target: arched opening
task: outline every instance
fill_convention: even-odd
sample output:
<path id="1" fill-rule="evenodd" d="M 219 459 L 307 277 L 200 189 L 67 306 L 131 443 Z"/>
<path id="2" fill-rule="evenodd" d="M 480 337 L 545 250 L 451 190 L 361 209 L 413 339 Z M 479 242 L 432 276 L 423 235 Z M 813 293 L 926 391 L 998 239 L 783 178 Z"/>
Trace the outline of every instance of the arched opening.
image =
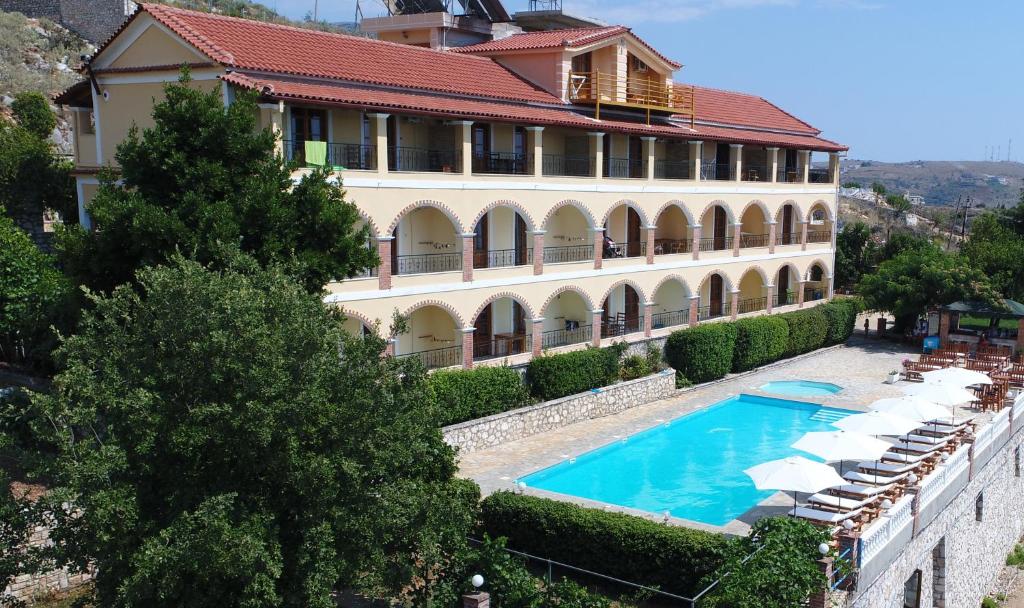
<path id="1" fill-rule="evenodd" d="M 366 248 L 372 251 L 377 251 L 377 235 L 371 223 L 369 235 L 365 244 Z M 353 278 L 364 278 L 377 277 L 379 266 L 375 266 L 370 268 L 366 268 L 356 274 Z M 354 232 L 358 232 L 368 225 L 369 223 L 366 219 L 361 217 L 356 223 L 354 227 Z"/>
<path id="2" fill-rule="evenodd" d="M 373 330 L 363 321 L 359 318 L 353 315 L 346 315 L 345 320 L 342 326 L 343 330 L 353 336 L 360 337 L 364 337 L 372 333 Z"/>
<path id="3" fill-rule="evenodd" d="M 659 215 L 656 222 L 655 239 L 655 255 L 683 254 L 692 253 L 692 229 L 686 215 L 680 207 L 673 204 L 664 209 Z"/>
<path id="4" fill-rule="evenodd" d="M 776 274 L 775 283 L 775 299 L 774 306 L 778 307 L 796 304 L 796 290 L 799 285 L 799 276 L 791 265 L 788 264 L 781 267 Z"/>
<path id="5" fill-rule="evenodd" d="M 642 221 L 638 212 L 630 206 L 623 204 L 613 209 L 609 214 L 604 226 L 604 239 L 603 258 L 612 258 L 638 257 L 646 254 L 646 244 L 642 232 Z"/>
<path id="6" fill-rule="evenodd" d="M 434 207 L 425 206 L 415 208 L 402 217 L 393 233 L 392 252 L 392 275 L 401 275 L 458 271 L 462 269 L 462 240 L 457 228 L 445 213 Z"/>
<path id="7" fill-rule="evenodd" d="M 503 357 L 530 352 L 530 334 L 527 323 L 527 314 L 523 305 L 513 298 L 505 297 L 494 301 L 483 308 L 474 321 L 473 346 L 474 350 L 473 355 L 474 360 L 483 360 Z"/>
<path id="8" fill-rule="evenodd" d="M 700 251 L 716 251 L 733 249 L 733 238 L 729 235 L 730 221 L 728 213 L 724 205 L 714 204 L 704 214 L 701 220 L 702 230 L 702 237 L 700 243 Z"/>
<path id="9" fill-rule="evenodd" d="M 407 316 L 407 331 L 397 337 L 395 348 L 395 357 L 418 357 L 427 369 L 448 367 L 462 364 L 462 349 L 458 323 L 448 311 L 436 305 L 426 305 L 415 310 Z"/>
<path id="10" fill-rule="evenodd" d="M 728 289 L 729 285 L 727 279 L 721 274 L 716 272 L 710 275 L 701 285 L 698 312 L 698 316 L 701 321 L 723 316 L 727 313 Z"/>
<path id="11" fill-rule="evenodd" d="M 643 304 L 638 293 L 631 285 L 624 283 L 613 288 L 603 303 L 602 321 L 601 338 L 621 336 L 643 330 Z"/>
<path id="12" fill-rule="evenodd" d="M 739 281 L 739 291 L 738 314 L 744 314 L 764 310 L 767 305 L 767 289 L 766 284 L 760 273 L 755 269 L 749 269 Z"/>
<path id="13" fill-rule="evenodd" d="M 586 215 L 578 208 L 573 205 L 563 205 L 554 211 L 547 220 L 545 226 L 545 236 L 544 263 L 564 263 L 584 261 L 593 259 L 593 244 L 591 238 L 591 224 Z"/>
<path id="14" fill-rule="evenodd" d="M 511 207 L 498 207 L 485 213 L 477 223 L 474 229 L 474 268 L 478 269 L 517 266 L 532 264 L 532 251 L 527 222 L 520 213 Z"/>
<path id="15" fill-rule="evenodd" d="M 776 218 L 777 225 L 776 238 L 776 245 L 792 245 L 799 244 L 799 233 L 797 227 L 799 217 L 795 205 L 786 202 L 779 211 Z"/>
<path id="16" fill-rule="evenodd" d="M 827 274 L 823 266 L 819 263 L 815 262 L 811 266 L 808 271 L 804 288 L 804 302 L 810 301 L 821 300 L 825 298 L 828 291 L 828 283 Z"/>
<path id="17" fill-rule="evenodd" d="M 586 298 L 574 290 L 566 290 L 553 297 L 542 312 L 543 318 L 542 348 L 546 349 L 551 348 L 590 341 L 592 337 L 591 312 Z"/>
<path id="18" fill-rule="evenodd" d="M 741 218 L 740 247 L 747 248 L 768 247 L 769 230 L 768 225 L 769 221 L 768 217 L 760 205 L 756 204 L 751 204 L 744 212 Z"/>
<path id="19" fill-rule="evenodd" d="M 808 214 L 808 222 L 807 243 L 831 243 L 832 235 L 832 223 L 827 205 L 817 201 L 811 208 Z"/>
<path id="20" fill-rule="evenodd" d="M 690 291 L 684 283 L 676 279 L 668 279 L 662 283 L 654 293 L 651 318 L 651 326 L 652 330 L 661 328 L 685 325 L 690 322 L 689 315 Z"/>

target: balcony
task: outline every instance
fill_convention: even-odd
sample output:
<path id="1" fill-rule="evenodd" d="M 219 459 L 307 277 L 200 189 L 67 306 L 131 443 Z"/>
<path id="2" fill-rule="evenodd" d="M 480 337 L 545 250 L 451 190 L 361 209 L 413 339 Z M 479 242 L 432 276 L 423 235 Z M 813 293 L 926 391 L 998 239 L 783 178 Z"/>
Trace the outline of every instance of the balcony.
<path id="1" fill-rule="evenodd" d="M 645 159 L 640 159 L 618 158 L 611 157 L 604 160 L 604 171 L 606 177 L 625 179 L 641 179 L 646 178 L 646 163 Z"/>
<path id="2" fill-rule="evenodd" d="M 404 255 L 394 256 L 394 263 L 393 274 L 400 275 L 446 272 L 461 270 L 463 256 L 461 252 L 447 253 Z"/>
<path id="3" fill-rule="evenodd" d="M 740 238 L 740 248 L 748 248 L 769 247 L 769 234 L 742 234 Z"/>
<path id="4" fill-rule="evenodd" d="M 510 249 L 479 251 L 474 251 L 474 269 L 498 268 L 520 266 L 531 264 L 533 257 L 533 248 L 520 248 L 518 249 Z"/>
<path id="5" fill-rule="evenodd" d="M 432 149 L 409 147 L 388 147 L 388 154 L 389 171 L 436 172 L 450 173 L 462 171 L 462 155 L 460 149 Z"/>
<path id="6" fill-rule="evenodd" d="M 827 169 L 821 169 L 811 168 L 808 172 L 808 183 L 823 184 L 829 184 L 833 182 L 830 171 Z"/>
<path id="7" fill-rule="evenodd" d="M 658 329 L 677 326 L 687 325 L 689 322 L 689 309 L 684 310 L 680 310 L 655 313 L 651 314 L 651 325 L 652 329 Z"/>
<path id="8" fill-rule="evenodd" d="M 742 181 L 753 182 L 767 182 L 771 180 L 770 168 L 767 164 L 761 163 L 750 163 L 744 162 L 742 166 Z"/>
<path id="9" fill-rule="evenodd" d="M 297 163 L 302 166 L 324 166 L 337 169 L 358 170 L 377 170 L 376 146 L 372 145 L 296 140 L 283 140 L 286 161 Z"/>
<path id="10" fill-rule="evenodd" d="M 688 161 L 679 161 L 655 160 L 655 173 L 654 175 L 656 179 L 672 179 L 685 180 L 692 179 L 691 174 L 691 168 L 692 164 Z"/>
<path id="11" fill-rule="evenodd" d="M 619 313 L 614 317 L 610 318 L 602 322 L 601 333 L 602 338 L 617 337 L 639 332 L 644 330 L 643 317 L 628 317 L 623 313 Z"/>
<path id="12" fill-rule="evenodd" d="M 719 237 L 701 238 L 699 244 L 699 251 L 704 252 L 731 250 L 733 247 L 733 237 L 729 237 Z"/>
<path id="13" fill-rule="evenodd" d="M 666 84 L 654 79 L 637 77 L 622 79 L 613 74 L 593 71 L 589 72 L 570 72 L 568 83 L 568 99 L 574 103 L 595 106 L 596 118 L 600 121 L 600 107 L 606 105 L 644 110 L 650 115 L 652 111 L 685 116 L 691 119 L 691 127 L 694 114 L 694 90 L 692 86 L 673 83 Z"/>
<path id="14" fill-rule="evenodd" d="M 795 293 L 791 291 L 788 291 L 784 293 L 779 293 L 775 295 L 774 306 L 779 307 L 787 306 L 792 305 L 796 303 L 796 298 Z"/>
<path id="15" fill-rule="evenodd" d="M 731 177 L 731 166 L 729 162 L 707 161 L 702 161 L 701 166 L 701 180 L 710 181 L 729 181 Z"/>
<path id="16" fill-rule="evenodd" d="M 457 366 L 461 366 L 463 362 L 461 345 L 443 348 L 414 352 L 395 356 L 400 359 L 411 358 L 419 359 L 425 369 L 436 369 Z"/>
<path id="17" fill-rule="evenodd" d="M 831 243 L 832 232 L 828 230 L 816 230 L 814 231 L 808 231 L 806 242 L 809 243 Z"/>
<path id="18" fill-rule="evenodd" d="M 579 157 L 550 154 L 544 154 L 542 161 L 542 168 L 544 176 L 592 177 L 595 177 L 594 165 L 593 161 L 588 157 Z"/>
<path id="19" fill-rule="evenodd" d="M 601 256 L 606 259 L 641 257 L 646 256 L 646 242 L 642 241 L 632 241 L 634 242 L 607 244 L 604 248 Z"/>
<path id="20" fill-rule="evenodd" d="M 525 175 L 533 174 L 533 155 L 518 153 L 501 153 L 495 152 L 486 154 L 474 154 L 472 161 L 472 172 L 478 174 Z"/>
<path id="21" fill-rule="evenodd" d="M 581 325 L 574 323 L 567 323 L 567 328 L 548 331 L 542 333 L 542 348 L 546 349 L 575 344 L 589 342 L 592 338 L 592 325 Z"/>
<path id="22" fill-rule="evenodd" d="M 522 334 L 511 334 L 497 335 L 490 339 L 480 339 L 474 338 L 473 349 L 473 359 L 477 361 L 501 358 L 531 352 L 532 342 L 531 336 Z"/>
<path id="23" fill-rule="evenodd" d="M 715 306 L 703 306 L 698 308 L 698 321 L 704 321 L 725 316 L 724 313 L 725 308 L 723 303 L 719 303 Z"/>
<path id="24" fill-rule="evenodd" d="M 803 172 L 801 168 L 795 167 L 785 167 L 781 166 L 778 168 L 777 181 L 781 183 L 799 183 L 803 181 Z"/>
<path id="25" fill-rule="evenodd" d="M 692 252 L 692 239 L 678 239 L 656 238 L 655 243 L 655 255 L 676 254 L 686 254 Z"/>
<path id="26" fill-rule="evenodd" d="M 594 246 L 589 244 L 587 245 L 561 246 L 559 247 L 544 247 L 543 260 L 545 264 L 552 263 L 567 263 L 593 260 Z"/>
<path id="27" fill-rule="evenodd" d="M 767 301 L 767 297 L 761 297 L 759 298 L 755 298 L 743 299 L 738 301 L 738 314 L 746 314 L 766 309 Z"/>
<path id="28" fill-rule="evenodd" d="M 783 233 L 776 235 L 776 246 L 795 245 L 800 245 L 800 235 L 792 232 L 787 233 L 783 231 Z"/>
<path id="29" fill-rule="evenodd" d="M 822 287 L 810 287 L 804 289 L 804 301 L 807 302 L 821 300 L 825 299 L 825 289 Z"/>

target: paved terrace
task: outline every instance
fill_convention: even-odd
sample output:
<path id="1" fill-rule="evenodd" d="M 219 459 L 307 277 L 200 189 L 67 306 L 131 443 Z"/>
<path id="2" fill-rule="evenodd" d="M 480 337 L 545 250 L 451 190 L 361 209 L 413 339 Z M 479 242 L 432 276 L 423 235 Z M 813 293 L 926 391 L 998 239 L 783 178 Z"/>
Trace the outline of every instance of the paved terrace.
<path id="1" fill-rule="evenodd" d="M 843 387 L 844 391 L 832 396 L 805 400 L 825 405 L 863 411 L 873 400 L 901 395 L 899 387 L 883 383 L 889 370 L 901 369 L 902 360 L 916 353 L 906 346 L 855 336 L 844 346 L 835 347 L 777 363 L 752 372 L 730 376 L 723 380 L 680 391 L 678 396 L 605 417 L 583 422 L 499 446 L 460 456 L 460 474 L 479 483 L 484 495 L 513 488 L 513 480 L 591 450 L 740 393 L 765 394 L 756 388 L 772 380 L 808 380 L 834 383 Z M 672 523 L 733 534 L 746 534 L 754 521 L 767 515 L 782 514 L 792 506 L 792 495 L 777 493 L 743 515 L 722 527 L 673 518 Z M 527 493 L 561 499 L 592 507 L 607 507 L 603 503 L 527 488 Z M 613 510 L 651 517 L 648 513 L 612 505 Z M 796 397 L 782 396 L 786 399 L 802 400 Z"/>

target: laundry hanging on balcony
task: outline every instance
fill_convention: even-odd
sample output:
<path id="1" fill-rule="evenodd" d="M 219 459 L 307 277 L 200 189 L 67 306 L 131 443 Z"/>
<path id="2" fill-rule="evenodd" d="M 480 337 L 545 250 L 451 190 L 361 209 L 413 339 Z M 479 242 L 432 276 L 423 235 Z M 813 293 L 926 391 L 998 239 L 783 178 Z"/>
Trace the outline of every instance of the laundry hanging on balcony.
<path id="1" fill-rule="evenodd" d="M 325 166 L 327 157 L 327 146 L 326 142 L 320 141 L 304 141 L 304 147 L 306 164 L 313 166 Z"/>

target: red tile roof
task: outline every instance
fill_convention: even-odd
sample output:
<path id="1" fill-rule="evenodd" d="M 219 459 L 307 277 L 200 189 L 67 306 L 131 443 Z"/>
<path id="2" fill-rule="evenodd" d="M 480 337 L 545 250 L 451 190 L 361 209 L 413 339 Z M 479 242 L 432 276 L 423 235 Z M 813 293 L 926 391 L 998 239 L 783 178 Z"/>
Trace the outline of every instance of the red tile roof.
<path id="1" fill-rule="evenodd" d="M 266 99 L 299 100 L 327 105 L 382 111 L 398 111 L 448 118 L 480 119 L 606 131 L 680 139 L 700 139 L 828 151 L 846 150 L 843 146 L 813 135 L 792 134 L 758 130 L 697 125 L 693 130 L 688 125 L 666 122 L 649 125 L 622 120 L 596 120 L 568 106 L 557 107 L 533 106 L 517 103 L 451 97 L 423 92 L 384 90 L 350 84 L 306 81 L 298 79 L 273 77 L 235 72 L 223 77 L 227 82 L 260 92 Z"/>
<path id="2" fill-rule="evenodd" d="M 738 125 L 815 134 L 821 132 L 805 122 L 800 120 L 759 96 L 704 87 L 694 86 L 694 102 L 696 109 L 696 120 L 725 125 Z"/>
<path id="3" fill-rule="evenodd" d="M 336 79 L 387 86 L 403 87 L 465 95 L 536 102 L 561 103 L 559 98 L 530 83 L 488 58 L 456 54 L 364 38 L 186 10 L 147 2 L 139 7 L 219 63 L 232 68 Z"/>

